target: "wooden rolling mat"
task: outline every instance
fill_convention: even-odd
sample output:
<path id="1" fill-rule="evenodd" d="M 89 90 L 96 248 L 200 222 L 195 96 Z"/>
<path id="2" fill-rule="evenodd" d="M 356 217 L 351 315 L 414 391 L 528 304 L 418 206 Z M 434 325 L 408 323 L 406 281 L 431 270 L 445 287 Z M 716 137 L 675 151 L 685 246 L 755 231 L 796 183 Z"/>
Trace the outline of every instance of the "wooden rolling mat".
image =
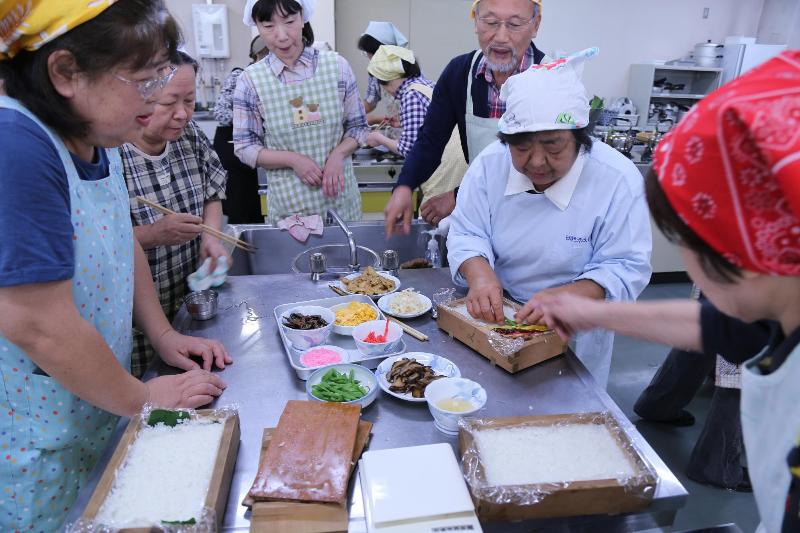
<path id="1" fill-rule="evenodd" d="M 255 501 L 248 495 L 243 502 L 244 506 L 252 508 L 250 532 L 259 532 L 282 533 L 330 533 L 347 531 L 349 522 L 346 504 L 282 502 L 269 502 Z M 351 476 L 359 459 L 369 440 L 373 423 L 361 420 L 359 424 L 350 472 Z M 262 468 L 275 428 L 266 428 L 263 433 L 261 453 L 259 464 Z"/>
<path id="2" fill-rule="evenodd" d="M 342 503 L 346 500 L 347 487 L 360 416 L 360 405 L 301 401 L 288 401 L 273 435 L 273 442 L 269 447 L 250 493 L 254 500 L 269 500 Z"/>

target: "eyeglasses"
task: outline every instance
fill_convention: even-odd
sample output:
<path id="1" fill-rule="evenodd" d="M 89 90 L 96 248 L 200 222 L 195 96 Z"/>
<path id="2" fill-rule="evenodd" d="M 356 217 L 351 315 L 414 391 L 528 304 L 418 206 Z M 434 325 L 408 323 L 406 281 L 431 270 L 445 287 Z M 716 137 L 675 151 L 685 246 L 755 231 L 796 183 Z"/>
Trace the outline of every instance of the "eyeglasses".
<path id="1" fill-rule="evenodd" d="M 503 24 L 510 33 L 519 33 L 525 30 L 528 25 L 536 18 L 534 17 L 527 20 L 520 18 L 513 18 L 509 20 L 502 20 L 491 17 L 478 17 L 476 20 L 476 25 L 479 31 L 484 32 L 496 33 Z"/>
<path id="2" fill-rule="evenodd" d="M 129 85 L 136 87 L 143 99 L 147 99 L 153 95 L 158 89 L 163 89 L 173 77 L 178 68 L 173 65 L 168 65 L 157 71 L 157 76 L 155 77 L 140 81 L 130 80 L 119 75 L 115 75 L 115 78 Z"/>

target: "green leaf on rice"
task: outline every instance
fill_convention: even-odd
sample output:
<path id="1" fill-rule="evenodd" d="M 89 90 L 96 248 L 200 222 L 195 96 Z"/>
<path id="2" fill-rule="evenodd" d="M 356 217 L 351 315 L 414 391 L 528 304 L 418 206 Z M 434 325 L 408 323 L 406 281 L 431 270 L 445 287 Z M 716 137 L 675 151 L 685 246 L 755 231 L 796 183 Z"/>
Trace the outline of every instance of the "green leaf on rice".
<path id="1" fill-rule="evenodd" d="M 156 409 L 152 410 L 147 420 L 147 424 L 150 426 L 154 426 L 158 424 L 162 423 L 170 427 L 174 427 L 182 420 L 190 419 L 190 414 L 185 411 L 175 411 L 160 409 Z"/>
<path id="2" fill-rule="evenodd" d="M 195 518 L 191 518 L 191 519 L 183 521 L 166 521 L 162 520 L 161 523 L 164 525 L 196 525 L 196 521 Z"/>

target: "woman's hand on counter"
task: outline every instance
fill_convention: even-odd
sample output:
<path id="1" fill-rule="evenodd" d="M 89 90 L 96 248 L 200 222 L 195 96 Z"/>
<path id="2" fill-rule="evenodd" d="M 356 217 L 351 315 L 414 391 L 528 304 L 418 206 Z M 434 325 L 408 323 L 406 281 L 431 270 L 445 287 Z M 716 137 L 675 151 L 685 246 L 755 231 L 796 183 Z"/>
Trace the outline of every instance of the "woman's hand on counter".
<path id="1" fill-rule="evenodd" d="M 157 377 L 146 382 L 149 395 L 148 403 L 164 408 L 196 408 L 210 403 L 217 397 L 221 395 L 226 386 L 224 382 L 217 376 L 205 370 L 195 369 L 182 374 Z"/>
<path id="2" fill-rule="evenodd" d="M 328 157 L 326 161 L 322 180 L 323 194 L 327 197 L 333 198 L 339 195 L 344 189 L 344 158 L 334 150 Z"/>
<path id="3" fill-rule="evenodd" d="M 202 358 L 204 370 L 209 371 L 215 366 L 223 370 L 226 364 L 230 364 L 234 362 L 223 345 L 215 340 L 183 335 L 170 328 L 156 339 L 151 341 L 155 349 L 165 363 L 171 366 L 185 370 L 199 369 L 200 365 L 190 359 L 192 356 Z"/>
<path id="4" fill-rule="evenodd" d="M 292 169 L 301 181 L 310 187 L 317 188 L 323 185 L 323 171 L 312 159 L 299 153 L 294 153 L 292 159 Z"/>

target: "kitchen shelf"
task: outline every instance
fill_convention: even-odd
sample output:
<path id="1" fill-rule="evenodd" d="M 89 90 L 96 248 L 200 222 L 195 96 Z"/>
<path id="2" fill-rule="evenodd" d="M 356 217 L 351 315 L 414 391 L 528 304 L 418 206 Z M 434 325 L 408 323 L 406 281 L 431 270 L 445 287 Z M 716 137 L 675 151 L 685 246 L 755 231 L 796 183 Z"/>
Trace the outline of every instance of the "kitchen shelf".
<path id="1" fill-rule="evenodd" d="M 721 85 L 722 69 L 718 68 L 675 65 L 665 65 L 650 63 L 631 64 L 628 95 L 636 107 L 640 117 L 639 126 L 647 125 L 650 105 L 655 102 L 666 104 L 673 100 L 689 106 L 702 99 Z M 655 81 L 664 78 L 671 84 L 683 84 L 685 92 L 653 92 Z"/>

